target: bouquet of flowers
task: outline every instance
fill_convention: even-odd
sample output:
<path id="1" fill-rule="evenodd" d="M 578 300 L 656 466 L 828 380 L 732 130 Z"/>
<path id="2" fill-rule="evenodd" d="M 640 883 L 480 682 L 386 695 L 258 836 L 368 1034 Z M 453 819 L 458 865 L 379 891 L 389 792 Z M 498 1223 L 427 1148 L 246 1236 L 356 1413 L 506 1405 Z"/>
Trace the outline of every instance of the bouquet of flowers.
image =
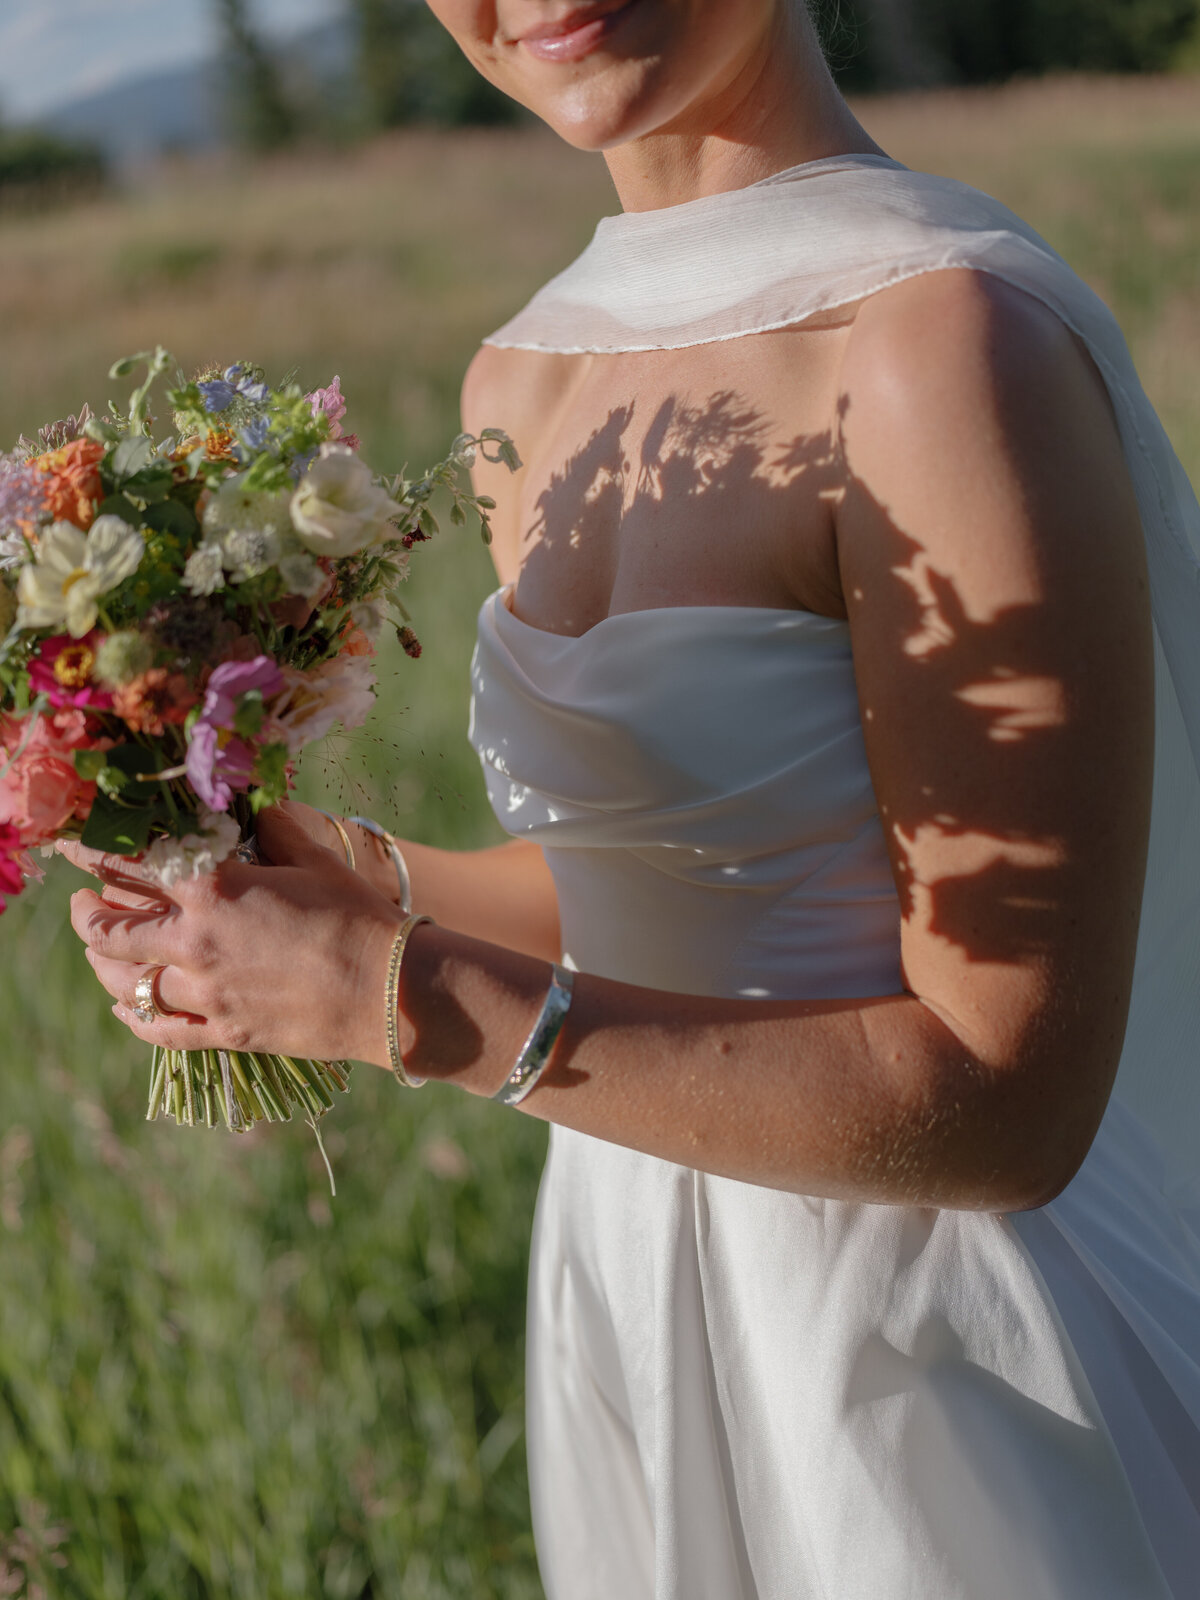
<path id="1" fill-rule="evenodd" d="M 299 754 L 335 726 L 360 726 L 374 704 L 374 644 L 389 625 L 410 657 L 421 652 L 396 593 L 415 547 L 437 531 L 432 495 L 447 491 L 454 524 L 477 514 L 486 540 L 492 500 L 472 494 L 463 477 L 478 449 L 516 469 L 516 452 L 500 430 L 455 438 L 445 459 L 419 479 L 376 477 L 341 424 L 346 408 L 338 380 L 307 394 L 293 381 L 273 388 L 246 362 L 174 382 L 170 436 L 154 439 L 151 388 L 175 363 L 162 347 L 114 364 L 111 379 L 144 372 L 126 407 L 57 421 L 0 458 L 0 904 L 38 872 L 28 851 L 68 836 L 109 854 L 134 857 L 163 887 L 210 871 L 250 839 L 256 810 L 287 795 Z M 301 1111 L 313 1125 L 347 1085 L 346 1064 L 238 1052 L 156 1050 L 147 1115 L 239 1130 Z"/>

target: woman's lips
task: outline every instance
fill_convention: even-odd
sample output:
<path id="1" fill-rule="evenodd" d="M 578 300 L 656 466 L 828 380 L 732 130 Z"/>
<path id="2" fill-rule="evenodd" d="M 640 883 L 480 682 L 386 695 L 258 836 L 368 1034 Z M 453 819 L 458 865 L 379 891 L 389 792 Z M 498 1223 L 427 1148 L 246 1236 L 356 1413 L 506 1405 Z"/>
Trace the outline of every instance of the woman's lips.
<path id="1" fill-rule="evenodd" d="M 527 52 L 537 59 L 556 62 L 569 62 L 579 60 L 591 52 L 613 32 L 637 0 L 627 0 L 597 15 L 594 8 L 580 9 L 555 24 L 533 29 L 521 37 L 520 42 Z"/>

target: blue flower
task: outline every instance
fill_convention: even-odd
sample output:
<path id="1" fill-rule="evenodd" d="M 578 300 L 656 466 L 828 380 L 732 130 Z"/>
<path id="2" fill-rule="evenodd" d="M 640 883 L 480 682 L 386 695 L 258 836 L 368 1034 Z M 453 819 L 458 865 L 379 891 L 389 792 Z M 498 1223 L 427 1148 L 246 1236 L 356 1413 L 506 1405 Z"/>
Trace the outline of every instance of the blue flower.
<path id="1" fill-rule="evenodd" d="M 225 410 L 233 401 L 237 392 L 233 384 L 223 377 L 199 383 L 198 387 L 203 398 L 205 408 L 208 413 L 219 413 Z"/>
<path id="2" fill-rule="evenodd" d="M 318 454 L 318 446 L 311 450 L 297 455 L 293 458 L 289 470 L 294 481 L 299 481 Z"/>
<path id="3" fill-rule="evenodd" d="M 239 429 L 238 437 L 245 448 L 250 451 L 260 451 L 266 447 L 270 431 L 270 422 L 266 416 L 256 416 Z"/>

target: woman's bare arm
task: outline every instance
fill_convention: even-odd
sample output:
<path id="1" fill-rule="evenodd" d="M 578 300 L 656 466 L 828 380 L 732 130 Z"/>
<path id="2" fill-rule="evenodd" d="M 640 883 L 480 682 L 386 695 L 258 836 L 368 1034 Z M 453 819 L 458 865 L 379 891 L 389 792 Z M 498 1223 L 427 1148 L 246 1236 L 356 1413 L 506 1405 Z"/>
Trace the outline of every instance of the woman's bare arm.
<path id="1" fill-rule="evenodd" d="M 1009 1209 L 1043 1202 L 1067 1181 L 1086 1152 L 1107 1100 L 1124 1032 L 1148 826 L 1153 670 L 1140 526 L 1107 398 L 1094 370 L 1056 319 L 1016 291 L 971 273 L 916 280 L 864 307 L 846 353 L 839 409 L 846 472 L 838 539 L 868 750 L 902 903 L 905 994 L 880 1001 L 797 1006 L 675 999 L 584 979 L 553 1074 L 527 1103 L 534 1114 L 705 1169 L 820 1194 Z M 532 1000 L 525 981 L 431 932 L 415 943 L 405 983 L 417 1071 L 446 1072 L 484 1091 L 502 1077 Z M 460 1059 L 436 1061 L 457 1013 Z"/>
<path id="2" fill-rule="evenodd" d="M 973 275 L 949 273 L 896 288 L 864 306 L 846 351 L 838 410 L 845 466 L 838 539 L 869 756 L 901 899 L 905 992 L 883 998 L 795 1003 L 677 997 L 583 975 L 549 1073 L 523 1106 L 531 1114 L 703 1170 L 800 1192 L 870 1201 L 1006 1210 L 1042 1204 L 1071 1178 L 1095 1133 L 1118 1060 L 1130 985 L 1148 821 L 1152 712 L 1150 635 L 1140 528 L 1107 400 L 1090 365 L 1059 325 L 1025 297 Z M 381 990 L 395 910 L 349 894 L 344 867 L 297 854 L 297 871 L 228 867 L 214 886 L 190 889 L 167 918 L 123 917 L 87 891 L 76 897 L 73 916 L 123 1017 L 143 1037 L 178 1046 L 236 1042 L 386 1061 Z M 439 927 L 419 927 L 408 948 L 401 989 L 410 1070 L 490 1095 L 505 1078 L 546 992 L 546 963 Z M 131 1022 L 132 962 L 168 962 L 166 1004 L 187 1006 L 206 1022 Z"/>

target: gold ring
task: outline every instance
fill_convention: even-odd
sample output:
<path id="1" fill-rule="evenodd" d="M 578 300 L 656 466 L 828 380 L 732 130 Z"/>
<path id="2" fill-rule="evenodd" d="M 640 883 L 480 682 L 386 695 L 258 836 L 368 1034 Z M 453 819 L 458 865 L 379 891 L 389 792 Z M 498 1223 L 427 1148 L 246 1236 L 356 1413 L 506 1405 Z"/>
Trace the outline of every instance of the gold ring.
<path id="1" fill-rule="evenodd" d="M 150 1023 L 161 1017 L 172 1016 L 180 1014 L 169 1010 L 162 1006 L 157 993 L 157 982 L 160 975 L 165 969 L 165 965 L 157 965 L 149 968 L 138 979 L 135 986 L 133 1013 L 138 1020 L 144 1023 Z"/>

